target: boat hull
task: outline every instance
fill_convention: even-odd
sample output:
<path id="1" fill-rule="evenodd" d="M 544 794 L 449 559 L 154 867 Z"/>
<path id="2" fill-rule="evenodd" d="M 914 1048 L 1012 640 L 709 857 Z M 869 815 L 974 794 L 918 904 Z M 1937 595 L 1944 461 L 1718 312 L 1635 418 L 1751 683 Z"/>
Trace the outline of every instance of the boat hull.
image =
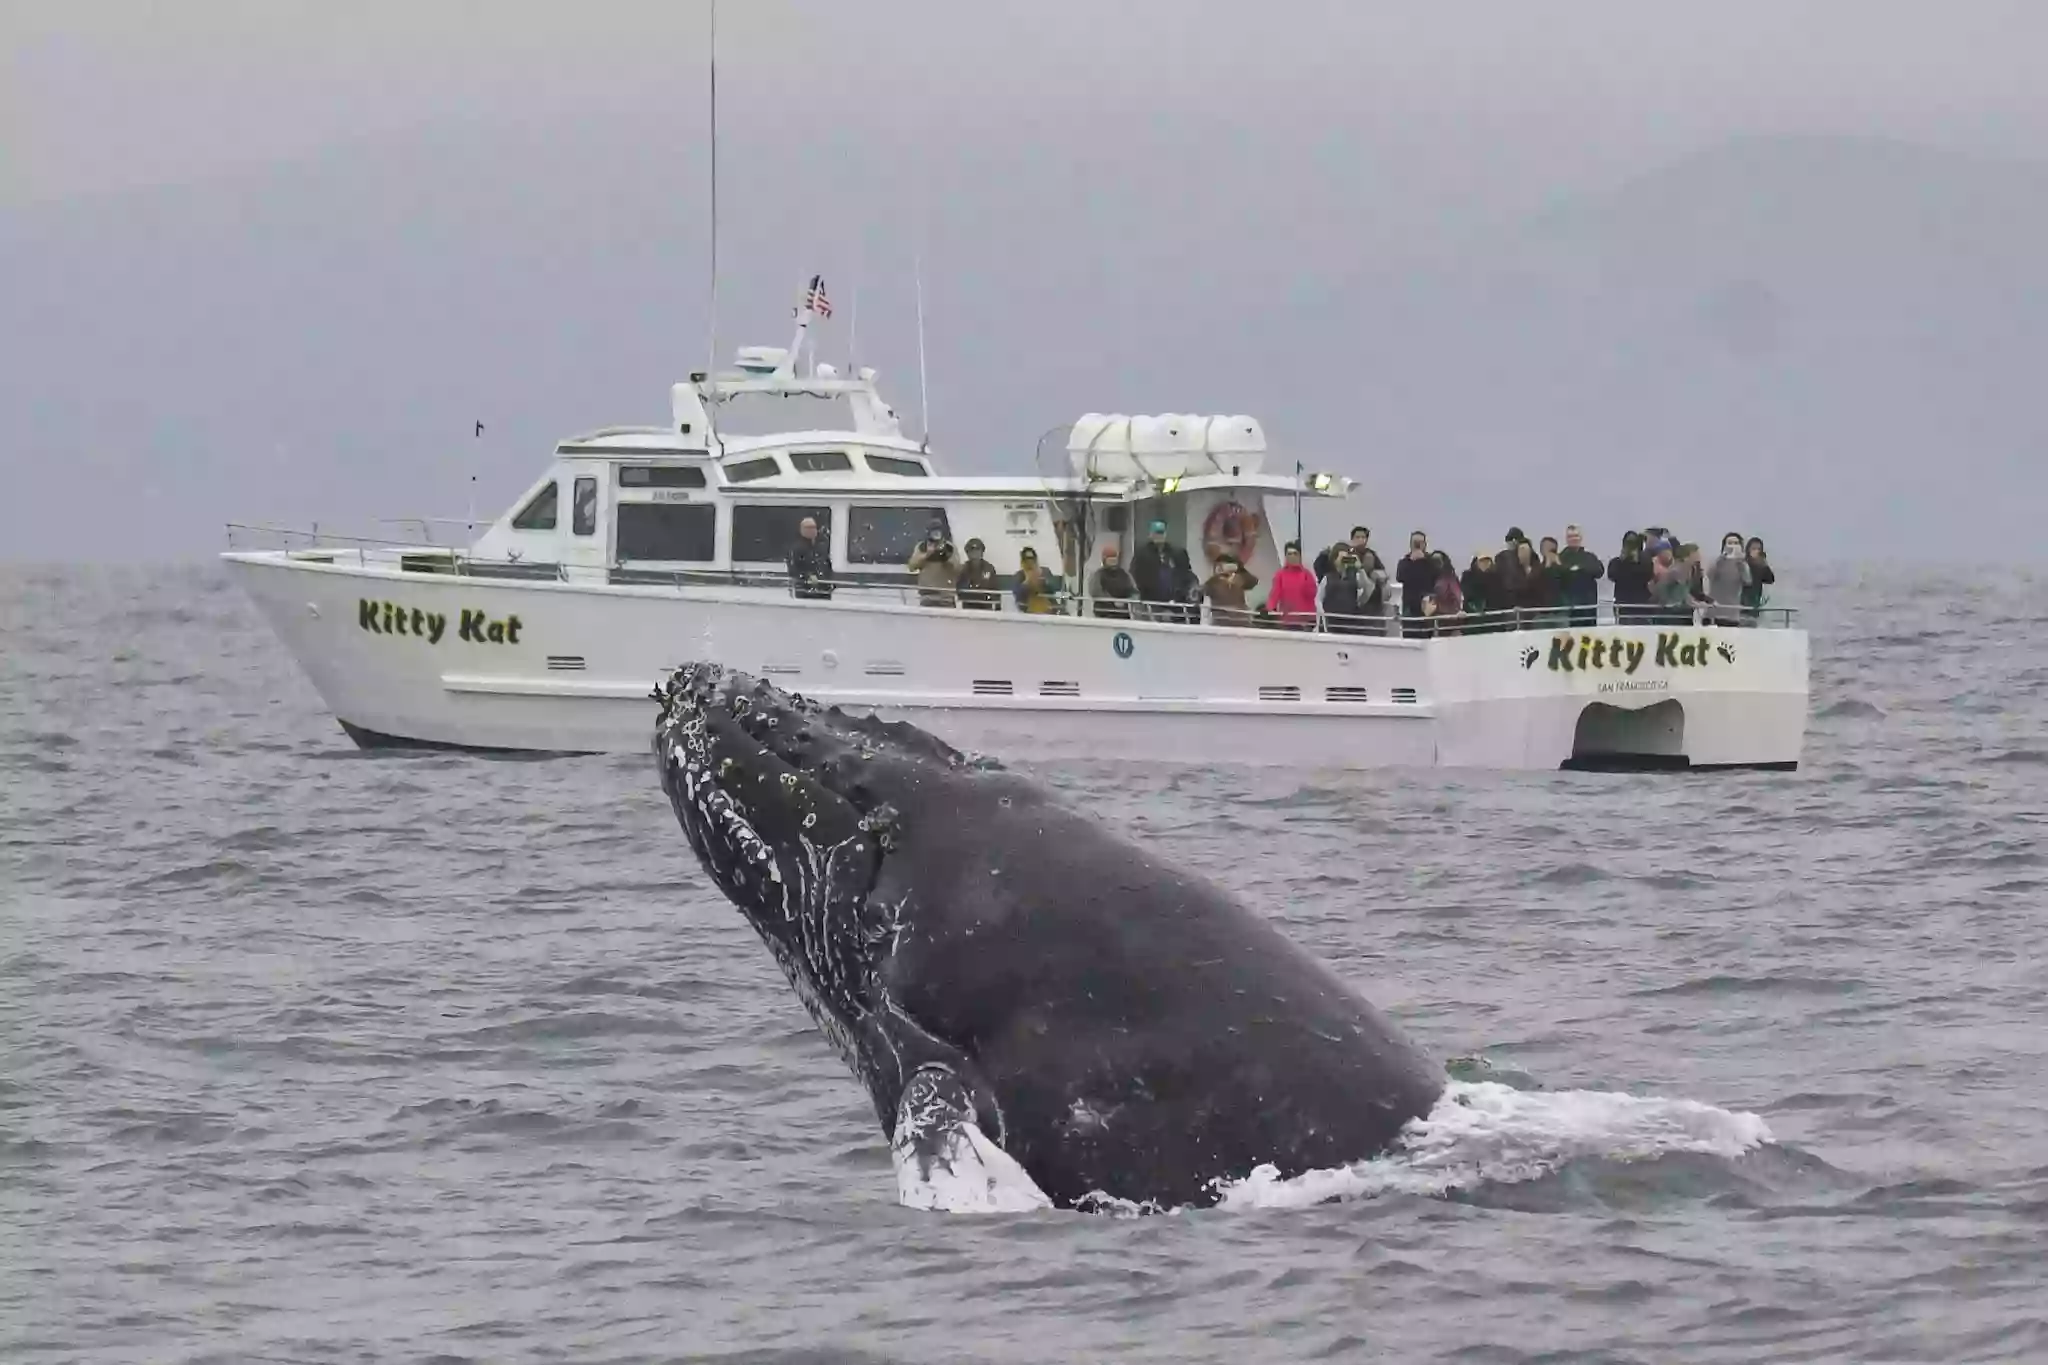
<path id="1" fill-rule="evenodd" d="M 965 750 L 1014 759 L 1094 758 L 1337 769 L 1442 766 L 1514 769 L 1797 766 L 1807 723 L 1807 641 L 1801 631 L 1639 627 L 1507 632 L 1427 641 L 929 609 L 889 600 L 809 602 L 758 589 L 473 578 L 328 557 L 262 552 L 225 555 L 228 566 L 351 738 L 365 747 L 437 748 L 523 755 L 644 752 L 652 723 L 651 687 L 670 667 L 695 658 L 729 663 L 830 704 L 916 722 Z"/>

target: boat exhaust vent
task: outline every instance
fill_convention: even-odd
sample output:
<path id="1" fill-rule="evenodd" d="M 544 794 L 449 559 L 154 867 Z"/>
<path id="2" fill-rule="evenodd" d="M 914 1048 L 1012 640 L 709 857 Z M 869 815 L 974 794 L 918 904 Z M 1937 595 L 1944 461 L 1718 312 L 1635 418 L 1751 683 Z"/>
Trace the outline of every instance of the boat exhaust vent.
<path id="1" fill-rule="evenodd" d="M 867 662 L 863 671 L 869 676 L 888 677 L 897 677 L 904 676 L 906 672 L 905 666 L 900 662 L 883 660 Z"/>
<path id="2" fill-rule="evenodd" d="M 1391 690 L 1392 702 L 1399 704 L 1415 704 L 1419 699 L 1415 688 L 1398 687 Z"/>
<path id="3" fill-rule="evenodd" d="M 1009 680 L 974 679 L 971 684 L 972 694 L 980 696 L 1013 696 L 1013 683 Z"/>
<path id="4" fill-rule="evenodd" d="M 546 657 L 546 668 L 550 671 L 583 671 L 586 667 L 585 659 L 581 656 L 563 655 L 551 655 Z"/>
<path id="5" fill-rule="evenodd" d="M 1294 702 L 1301 700 L 1301 689 L 1295 685 L 1283 685 L 1281 686 L 1261 686 L 1258 690 L 1259 701 Z"/>
<path id="6" fill-rule="evenodd" d="M 1368 690 L 1362 686 L 1334 685 L 1325 688 L 1325 701 L 1331 703 L 1364 703 L 1368 701 Z"/>
<path id="7" fill-rule="evenodd" d="M 1073 681 L 1041 681 L 1039 688 L 1040 695 L 1050 697 L 1080 697 L 1080 685 Z"/>

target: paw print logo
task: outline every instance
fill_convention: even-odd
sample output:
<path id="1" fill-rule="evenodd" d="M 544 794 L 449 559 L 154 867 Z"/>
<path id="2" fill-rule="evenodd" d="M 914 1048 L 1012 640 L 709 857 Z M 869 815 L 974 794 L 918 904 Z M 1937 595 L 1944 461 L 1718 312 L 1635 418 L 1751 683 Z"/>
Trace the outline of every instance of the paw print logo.
<path id="1" fill-rule="evenodd" d="M 1540 651 L 1535 646 L 1531 645 L 1522 649 L 1519 656 L 1522 667 L 1526 670 L 1532 668 L 1540 656 Z"/>
<path id="2" fill-rule="evenodd" d="M 1717 645 L 1716 652 L 1725 661 L 1732 664 L 1736 658 L 1736 652 L 1732 644 L 1725 641 Z"/>

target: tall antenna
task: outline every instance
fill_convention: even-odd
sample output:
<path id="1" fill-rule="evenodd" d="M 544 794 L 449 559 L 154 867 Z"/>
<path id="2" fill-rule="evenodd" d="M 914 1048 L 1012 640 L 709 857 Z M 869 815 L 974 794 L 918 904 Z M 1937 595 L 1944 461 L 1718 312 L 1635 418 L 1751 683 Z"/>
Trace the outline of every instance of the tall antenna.
<path id="1" fill-rule="evenodd" d="M 920 222 L 919 245 L 915 251 L 913 264 L 916 312 L 921 437 L 919 449 L 929 451 L 930 421 L 927 378 L 925 335 L 925 323 L 921 266 L 923 228 Z"/>
<path id="2" fill-rule="evenodd" d="M 709 221 L 710 266 L 706 378 L 715 381 L 717 362 L 718 275 L 717 134 L 716 19 L 716 0 L 709 0 L 708 60 L 709 138 Z"/>
<path id="3" fill-rule="evenodd" d="M 858 310 L 862 269 L 864 265 L 864 253 L 865 241 L 864 236 L 857 240 L 856 256 L 849 309 L 849 320 L 847 344 L 847 374 L 850 378 L 857 374 L 857 340 Z"/>

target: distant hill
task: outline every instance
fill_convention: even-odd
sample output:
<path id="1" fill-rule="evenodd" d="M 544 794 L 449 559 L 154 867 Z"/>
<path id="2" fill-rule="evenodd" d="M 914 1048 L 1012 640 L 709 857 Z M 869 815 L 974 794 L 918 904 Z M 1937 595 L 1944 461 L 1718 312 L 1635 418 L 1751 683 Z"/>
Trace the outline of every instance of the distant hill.
<path id="1" fill-rule="evenodd" d="M 1971 552 L 2030 532 L 2048 426 L 2039 375 L 2048 340 L 2048 171 L 1871 140 L 1779 137 L 1726 143 L 1493 233 L 1394 259 L 1370 241 L 1372 182 L 1316 180 L 1220 142 L 1171 160 L 1128 164 L 1102 145 L 952 168 L 934 196 L 925 276 L 938 444 L 962 470 L 1027 469 L 1040 433 L 1089 409 L 1256 411 L 1291 455 L 1365 479 L 1364 501 L 1332 516 L 1428 527 L 1461 556 L 1505 528 L 1583 522 L 1603 546 L 1627 523 L 1656 518 L 1711 538 L 1734 526 L 1825 554 Z M 607 422 L 663 419 L 667 384 L 704 362 L 702 149 L 670 128 L 614 122 L 532 131 L 464 129 L 364 144 L 304 162 L 213 182 L 0 213 L 0 288 L 9 362 L 0 369 L 0 451 L 29 494 L 0 500 L 0 555 L 140 557 L 208 551 L 225 519 L 349 520 L 462 510 L 475 471 L 483 510 L 509 499 L 558 435 Z M 824 269 L 838 306 L 826 351 L 838 359 L 860 269 L 860 339 L 901 410 L 915 412 L 907 184 L 825 135 L 773 151 L 742 131 L 722 153 L 720 345 L 782 340 L 800 282 Z"/>
<path id="2" fill-rule="evenodd" d="M 1829 554 L 1979 552 L 1987 542 L 2025 543 L 2048 449 L 2048 401 L 2039 377 L 2048 347 L 2048 171 L 1862 138 L 1744 139 L 1707 149 L 1602 193 L 1568 199 L 1421 271 L 1359 274 L 1307 327 L 1352 319 L 1377 428 L 1405 445 L 1387 500 L 1410 506 L 1434 486 L 1458 506 L 1483 490 L 1486 529 L 1509 488 L 1538 523 L 1660 520 L 1711 537 L 1735 526 L 1811 544 Z M 1314 386 L 1302 384 L 1291 401 L 1310 405 Z"/>

